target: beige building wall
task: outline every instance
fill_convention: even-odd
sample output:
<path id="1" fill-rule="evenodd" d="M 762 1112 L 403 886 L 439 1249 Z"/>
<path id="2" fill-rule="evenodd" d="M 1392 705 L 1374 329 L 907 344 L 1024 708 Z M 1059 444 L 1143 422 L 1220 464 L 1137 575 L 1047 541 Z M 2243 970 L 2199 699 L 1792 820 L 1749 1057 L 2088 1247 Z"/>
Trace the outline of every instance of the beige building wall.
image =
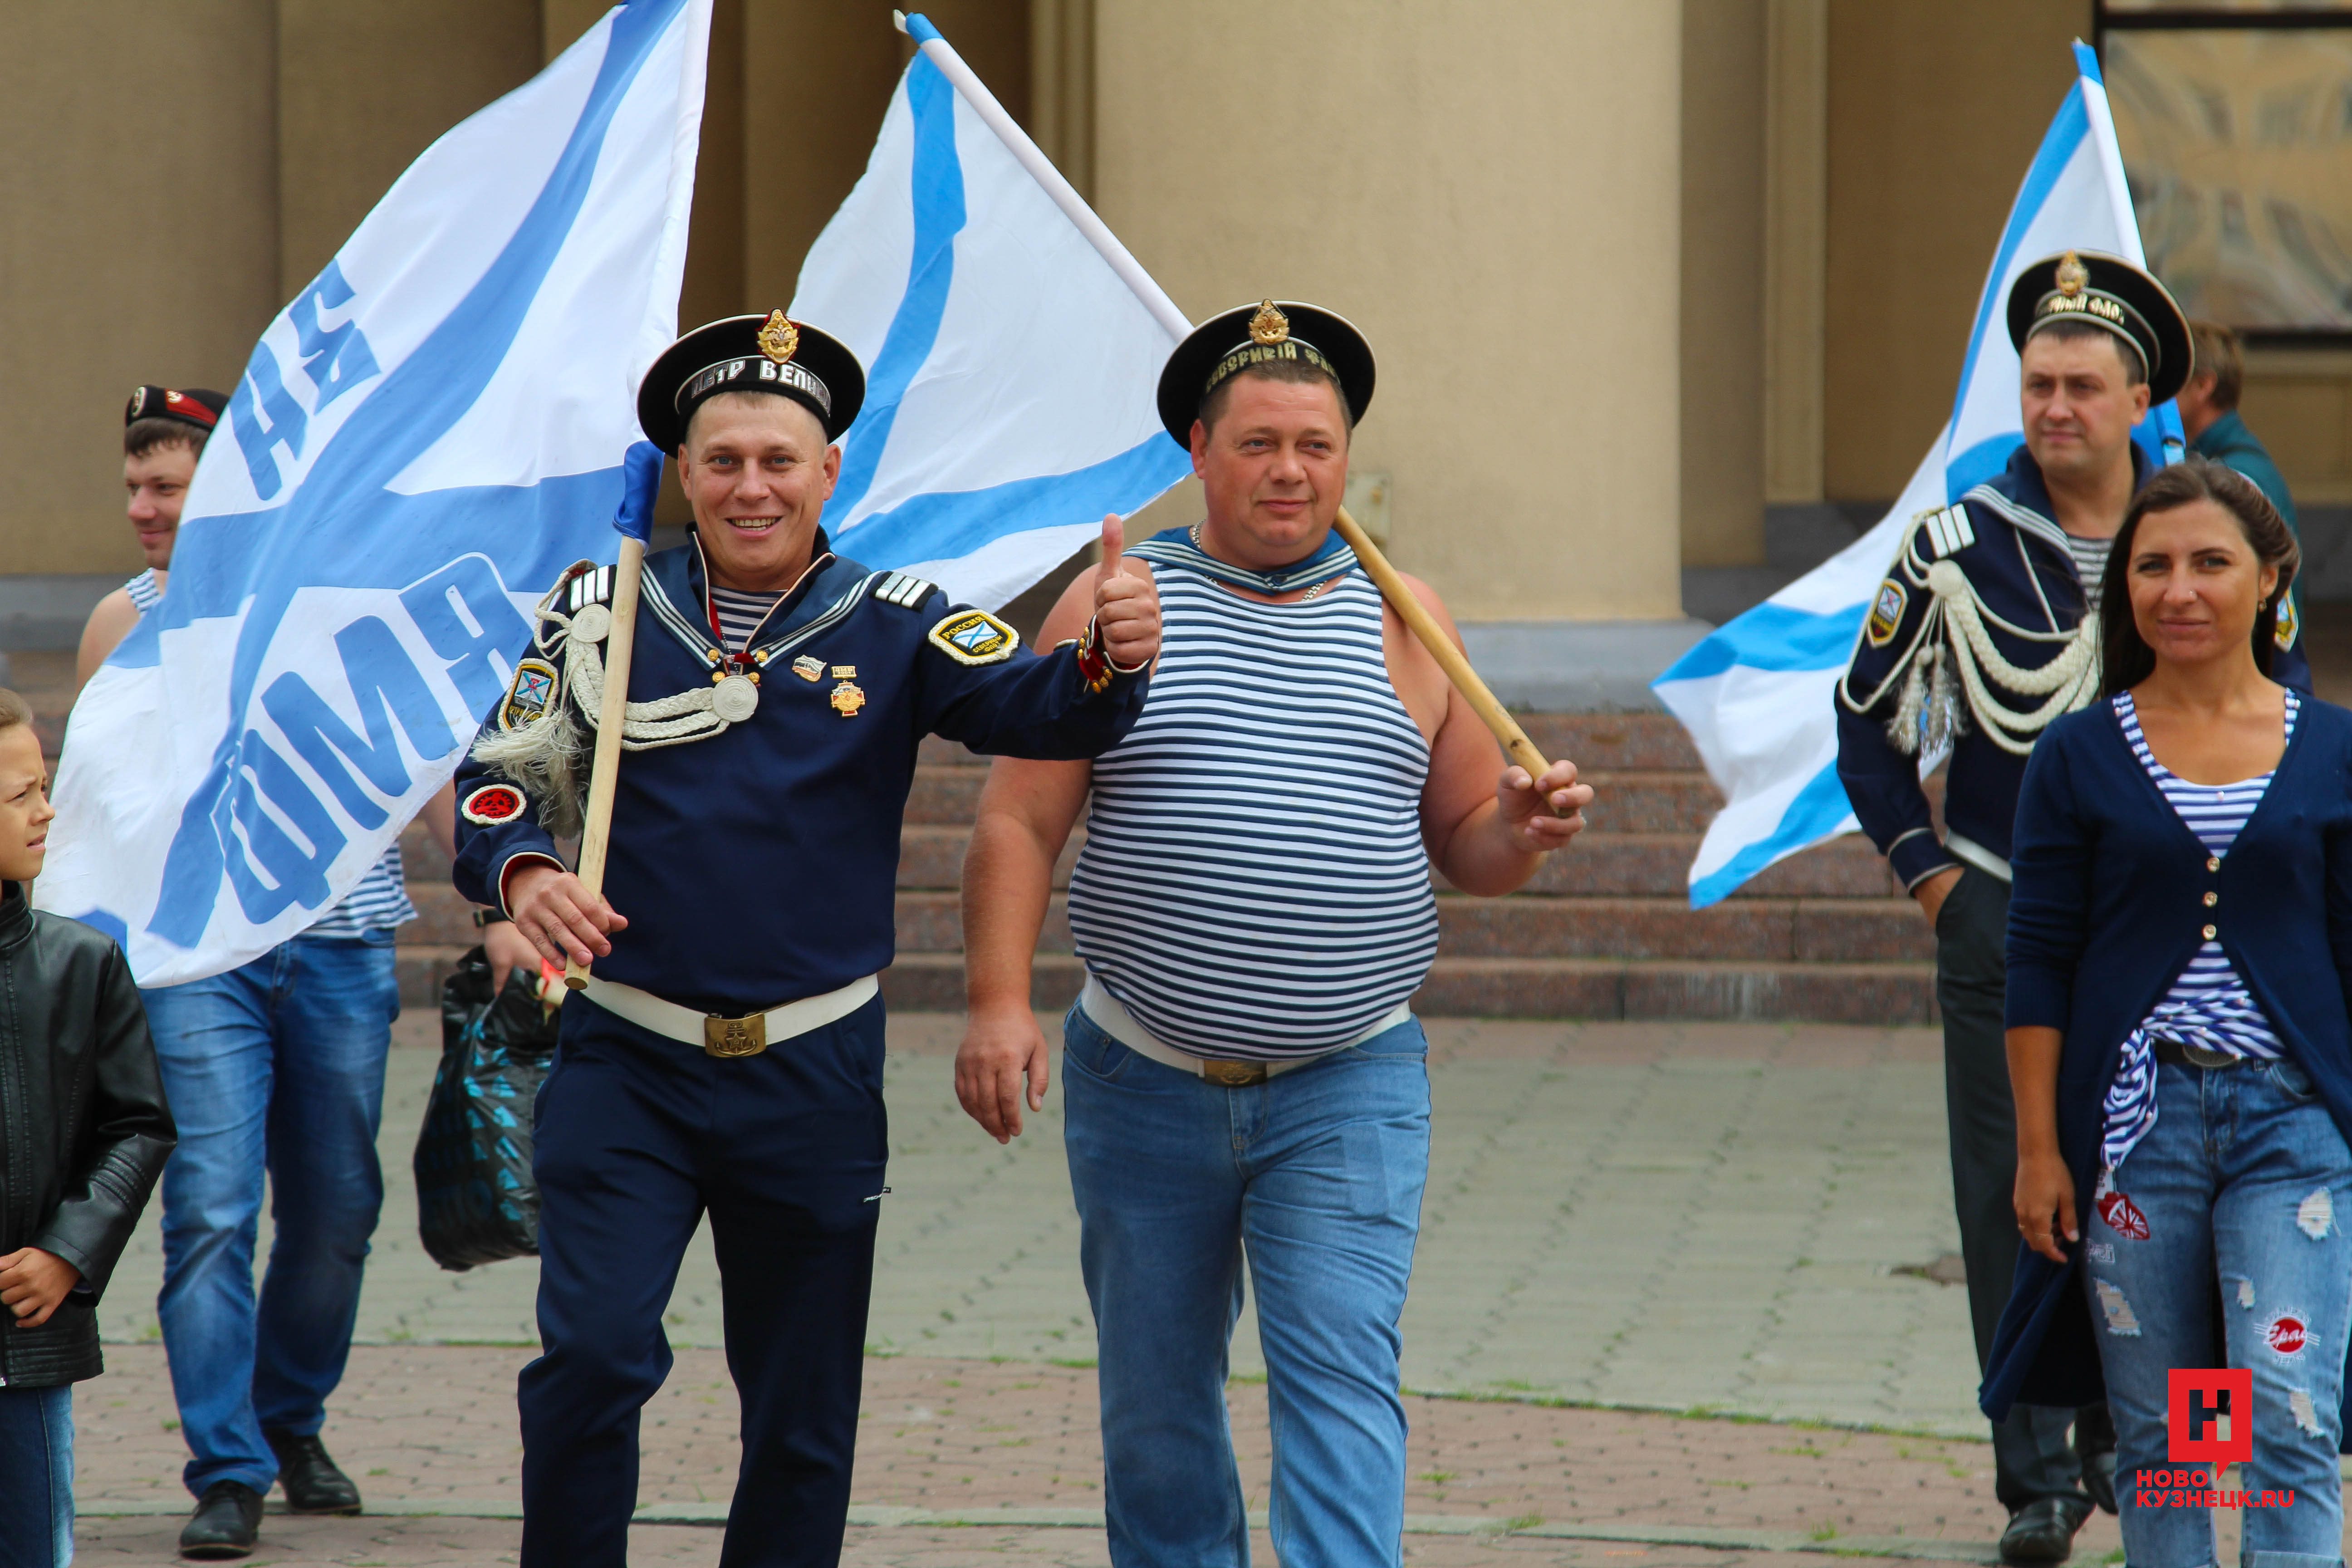
<path id="1" fill-rule="evenodd" d="M 2089 0 L 1829 0 L 1823 426 L 1825 487 L 1830 500 L 1884 500 L 1897 496 L 1948 415 L 1982 279 L 2020 182 L 2074 74 L 2069 42 L 2091 35 Z"/>
<path id="2" fill-rule="evenodd" d="M 1679 615 L 1680 259 L 1681 7 L 1561 0 L 1471 7 L 1341 3 L 1319 7 L 1311 26 L 1242 0 L 1098 0 L 1096 25 L 1095 186 L 1103 216 L 1192 317 L 1268 295 L 1308 299 L 1342 311 L 1365 330 L 1381 358 L 1380 394 L 1356 443 L 1356 467 L 1393 473 L 1392 546 L 1400 566 L 1428 578 L 1462 619 L 1665 617 Z M 1315 91 L 1237 61 L 1280 57 L 1312 33 Z"/>
<path id="3" fill-rule="evenodd" d="M 0 5 L 0 321 L 9 374 L 0 393 L 0 573 L 133 572 L 142 561 L 122 515 L 121 411 L 131 387 L 146 381 L 232 388 L 253 342 L 278 308 L 278 195 L 276 173 L 276 6 L 268 0 L 79 0 L 79 4 Z"/>

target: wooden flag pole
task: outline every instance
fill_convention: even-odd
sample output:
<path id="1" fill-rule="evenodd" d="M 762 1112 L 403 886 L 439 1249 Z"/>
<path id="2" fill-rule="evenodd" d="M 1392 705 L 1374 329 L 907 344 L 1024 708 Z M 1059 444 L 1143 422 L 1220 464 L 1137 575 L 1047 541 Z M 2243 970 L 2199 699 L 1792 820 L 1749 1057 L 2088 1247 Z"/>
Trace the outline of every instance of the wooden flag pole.
<path id="1" fill-rule="evenodd" d="M 1511 763 L 1527 769 L 1531 780 L 1539 779 L 1550 764 L 1476 672 L 1465 656 L 1344 507 L 1338 511 L 1334 528 L 1354 552 L 1368 575 L 1497 739 Z"/>
<path id="2" fill-rule="evenodd" d="M 592 899 L 601 897 L 624 732 L 642 569 L 646 550 L 645 541 L 625 533 L 621 543 L 611 607 L 612 626 L 605 643 L 604 682 L 577 871 L 577 878 Z M 590 965 L 567 958 L 564 984 L 573 991 L 586 987 Z"/>

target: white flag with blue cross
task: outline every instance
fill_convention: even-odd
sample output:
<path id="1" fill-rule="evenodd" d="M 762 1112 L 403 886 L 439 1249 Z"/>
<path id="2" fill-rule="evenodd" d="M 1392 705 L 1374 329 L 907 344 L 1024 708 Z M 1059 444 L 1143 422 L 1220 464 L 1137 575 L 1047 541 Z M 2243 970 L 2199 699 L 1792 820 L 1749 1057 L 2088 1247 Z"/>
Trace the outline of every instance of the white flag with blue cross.
<path id="1" fill-rule="evenodd" d="M 1890 511 L 1853 545 L 1703 639 L 1652 683 L 1662 703 L 1684 723 L 1727 804 L 1710 826 L 1688 874 L 1691 905 L 1711 906 L 1777 861 L 1858 826 L 1836 773 L 1834 688 L 1857 642 L 1871 601 L 1915 516 L 1950 503 L 2000 471 L 2022 439 L 2019 359 L 2002 313 L 2015 278 L 2034 260 L 2067 248 L 2105 252 L 2144 266 L 2143 251 L 2095 54 L 2079 42 L 2074 47 L 2078 73 L 2026 174 L 1997 246 L 1975 315 L 1952 416 Z M 2177 459 L 2182 446 L 2177 410 L 2168 403 L 2152 412 L 2134 433 L 2158 462 Z"/>
<path id="2" fill-rule="evenodd" d="M 867 400 L 844 441 L 840 477 L 823 520 L 834 549 L 871 567 L 902 570 L 940 584 L 951 599 L 997 608 L 1097 537 L 1106 513 L 1131 514 L 1191 471 L 1187 456 L 1166 438 L 1154 408 L 1156 381 L 1175 342 L 1051 195 L 1005 136 L 1035 152 L 965 69 L 961 91 L 925 49 L 915 53 L 894 93 L 866 172 L 807 255 L 790 314 L 837 335 L 868 369 Z M 906 16 L 908 35 L 960 66 L 927 20 Z"/>
<path id="3" fill-rule="evenodd" d="M 196 469 L 163 595 L 83 691 L 72 713 L 56 790 L 58 815 L 36 902 L 116 935 L 146 986 L 197 980 L 251 960 L 311 924 L 349 891 L 455 768 L 530 639 L 526 612 L 569 563 L 612 556 L 638 378 L 674 334 L 699 129 L 711 0 L 630 0 L 604 17 L 540 75 L 440 137 L 402 176 L 337 254 L 266 330 Z"/>

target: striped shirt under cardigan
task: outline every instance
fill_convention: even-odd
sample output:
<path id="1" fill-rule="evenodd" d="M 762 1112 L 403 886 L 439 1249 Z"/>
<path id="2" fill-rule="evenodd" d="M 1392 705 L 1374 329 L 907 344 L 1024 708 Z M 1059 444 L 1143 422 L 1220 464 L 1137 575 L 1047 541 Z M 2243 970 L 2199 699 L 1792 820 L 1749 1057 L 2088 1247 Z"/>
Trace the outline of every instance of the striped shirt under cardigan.
<path id="1" fill-rule="evenodd" d="M 2126 1040 L 2117 1071 L 2105 1097 L 2103 1157 L 2105 1171 L 2114 1172 L 2158 1121 L 2154 1042 L 2166 1039 L 2241 1058 L 2275 1059 L 2284 1053 L 2276 1036 L 2217 940 L 2207 939 L 2176 978 L 2164 997 Z M 2142 732 L 2131 693 L 2116 693 L 2112 701 L 2133 752 L 2172 807 L 2215 859 L 2226 856 L 2270 784 L 2272 772 L 2221 785 L 2196 784 L 2178 777 L 2156 759 Z M 2291 689 L 2284 697 L 2284 736 L 2291 742 L 2300 700 Z"/>

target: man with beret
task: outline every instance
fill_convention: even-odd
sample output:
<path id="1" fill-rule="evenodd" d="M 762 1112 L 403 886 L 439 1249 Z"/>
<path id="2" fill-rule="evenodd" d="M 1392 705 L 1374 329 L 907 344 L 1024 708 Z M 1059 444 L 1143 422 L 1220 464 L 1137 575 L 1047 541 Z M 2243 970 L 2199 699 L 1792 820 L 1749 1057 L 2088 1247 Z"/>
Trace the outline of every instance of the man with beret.
<path id="1" fill-rule="evenodd" d="M 2048 721 L 2098 697 L 2101 581 L 2111 541 L 2153 464 L 2130 433 L 2153 405 L 2174 396 L 2191 372 L 2192 348 L 2187 319 L 2156 278 L 2116 258 L 2070 250 L 2025 268 L 2008 299 L 2008 327 L 2020 353 L 2023 441 L 2000 474 L 1916 519 L 1875 598 L 1838 694 L 1839 775 L 1857 817 L 1936 929 L 1952 1181 L 1979 1366 L 2010 1294 L 2019 1241 L 2012 1203 L 2017 1149 L 2004 1037 L 2005 943 L 2012 824 L 2028 752 Z M 2000 1544 L 2007 1562 L 2062 1562 L 2094 1504 L 2114 1512 L 2114 1432 L 2104 1405 L 2073 1412 L 2021 1405 L 1992 1430 L 1998 1499 L 2012 1515 Z M 1939 837 L 1919 777 L 1920 762 L 1950 747 L 1943 834 Z M 2306 690 L 2309 673 L 2299 647 L 2286 647 L 2273 672 Z M 1990 657 L 1965 631 L 1972 623 L 1990 643 Z"/>
<path id="2" fill-rule="evenodd" d="M 1031 1005 L 1031 962 L 1057 858 L 1091 793 L 1087 844 L 1070 882 L 1069 920 L 1087 982 L 1065 1023 L 1065 1139 L 1082 1229 L 1080 1266 L 1097 1322 L 1109 1554 L 1118 1564 L 1245 1563 L 1249 1531 L 1223 1403 L 1229 1346 L 1249 1267 L 1273 1409 L 1273 1544 L 1286 1568 L 1357 1568 L 1402 1561 L 1406 1452 L 1399 1332 L 1430 1154 L 1426 1041 L 1409 1007 L 1438 946 L 1431 864 L 1464 892 L 1497 897 L 1520 886 L 1580 828 L 1591 792 L 1564 761 L 1538 779 L 1505 763 L 1493 736 L 1331 531 L 1344 490 L 1350 436 L 1374 389 L 1372 353 L 1351 323 L 1311 305 L 1267 300 L 1213 317 L 1174 350 L 1159 385 L 1160 416 L 1203 482 L 1203 521 L 1159 534 L 1072 585 L 1043 635 L 1076 634 L 1102 582 L 1155 574 L 1167 621 L 1150 704 L 1130 735 L 1092 762 L 998 762 L 983 796 L 964 873 L 970 1024 L 955 1073 L 961 1103 L 1000 1142 L 1020 1133 L 1022 1103 L 1042 1107 L 1048 1052 Z M 1410 587 L 1451 632 L 1435 595 Z"/>
<path id="3" fill-rule="evenodd" d="M 398 843 L 307 931 L 238 968 L 200 981 L 142 991 L 181 1141 L 163 1179 L 163 1286 L 157 1307 L 189 1460 L 183 1481 L 199 1500 L 179 1540 L 185 1556 L 241 1558 L 257 1545 L 263 1498 L 276 1482 L 295 1513 L 358 1513 L 359 1489 L 331 1458 L 319 1434 L 348 1356 L 369 1245 L 383 1203 L 376 1144 L 391 1026 L 400 1010 L 394 970 L 394 929 L 416 915 L 407 898 Z M 149 385 L 135 389 L 124 411 L 127 509 L 148 567 L 95 607 L 81 639 L 77 673 L 84 685 L 164 592 L 186 489 L 227 398 L 212 391 Z M 274 1242 L 257 1301 L 252 1269 L 267 1173 L 271 1181 Z M 445 790 L 421 814 L 445 848 L 452 847 L 450 795 Z"/>
<path id="4" fill-rule="evenodd" d="M 882 1015 L 876 975 L 891 962 L 900 826 L 921 739 L 934 732 L 980 751 L 1060 759 L 1095 755 L 1134 722 L 1159 636 L 1157 595 L 1140 576 L 1106 581 L 1082 635 L 1043 657 L 1024 651 L 1014 629 L 918 578 L 836 557 L 818 522 L 865 391 L 861 366 L 838 341 L 779 311 L 709 323 L 666 350 L 641 384 L 638 417 L 650 442 L 673 457 L 695 520 L 690 542 L 645 559 L 603 898 L 589 892 L 559 855 L 556 837 L 577 833 L 613 633 L 613 569 L 582 562 L 542 601 L 536 645 L 459 773 L 458 888 L 503 910 L 550 960 L 593 963 L 588 984 L 562 1010 L 560 1050 L 537 1109 L 543 1353 L 520 1376 L 526 1565 L 620 1565 L 637 1489 L 637 1414 L 670 1370 L 662 1318 L 685 1247 L 707 1210 L 722 1276 L 729 1362 L 741 1397 L 743 1456 L 720 1562 L 729 1564 L 834 1564 L 849 1500 L 876 1226 L 886 1194 Z"/>

